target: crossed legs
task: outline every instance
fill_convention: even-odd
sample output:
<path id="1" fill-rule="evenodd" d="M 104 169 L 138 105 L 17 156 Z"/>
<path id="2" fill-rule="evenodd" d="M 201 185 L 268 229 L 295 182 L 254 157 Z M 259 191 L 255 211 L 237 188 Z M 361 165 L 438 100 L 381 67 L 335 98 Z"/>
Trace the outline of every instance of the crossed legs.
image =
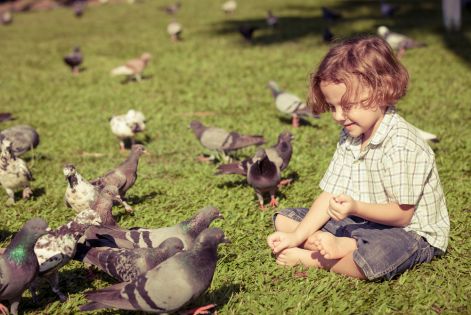
<path id="1" fill-rule="evenodd" d="M 276 258 L 276 262 L 281 265 L 290 266 L 301 264 L 307 267 L 313 267 L 328 270 L 351 277 L 361 279 L 366 279 L 365 275 L 353 260 L 353 253 L 356 248 L 356 242 L 353 238 L 343 237 L 338 237 L 328 232 L 318 231 L 313 234 L 303 243 L 298 247 L 286 249 L 280 252 Z M 289 232 L 293 232 L 299 224 L 299 222 L 282 215 L 277 215 L 275 222 L 276 231 Z"/>

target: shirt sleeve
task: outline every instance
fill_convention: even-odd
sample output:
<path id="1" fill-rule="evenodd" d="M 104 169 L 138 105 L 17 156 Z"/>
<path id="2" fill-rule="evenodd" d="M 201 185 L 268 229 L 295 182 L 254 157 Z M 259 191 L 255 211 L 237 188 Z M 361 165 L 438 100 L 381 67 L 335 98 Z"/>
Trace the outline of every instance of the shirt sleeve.
<path id="1" fill-rule="evenodd" d="M 342 138 L 337 145 L 337 148 L 335 152 L 328 168 L 321 181 L 319 185 L 322 190 L 329 193 L 336 195 L 347 192 L 348 181 L 346 179 L 345 174 L 349 174 L 347 169 L 345 171 L 345 146 L 340 143 L 343 143 Z"/>
<path id="2" fill-rule="evenodd" d="M 383 179 L 384 187 L 388 196 L 394 201 L 400 204 L 417 205 L 423 193 L 426 182 L 430 176 L 433 168 L 434 160 L 426 152 L 420 151 L 412 151 L 405 149 L 397 150 L 392 154 L 388 155 L 385 161 L 385 175 Z"/>

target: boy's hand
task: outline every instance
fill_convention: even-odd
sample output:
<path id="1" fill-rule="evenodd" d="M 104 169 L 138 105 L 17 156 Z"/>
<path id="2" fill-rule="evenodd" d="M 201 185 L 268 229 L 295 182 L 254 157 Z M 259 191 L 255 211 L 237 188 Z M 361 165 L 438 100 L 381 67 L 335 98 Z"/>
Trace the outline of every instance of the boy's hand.
<path id="1" fill-rule="evenodd" d="M 268 245 L 272 250 L 273 253 L 276 254 L 287 248 L 297 247 L 296 246 L 300 244 L 298 244 L 297 239 L 294 233 L 278 232 L 276 232 L 268 236 L 267 241 Z"/>
<path id="2" fill-rule="evenodd" d="M 327 212 L 330 217 L 335 220 L 338 221 L 342 220 L 349 216 L 354 214 L 357 208 L 357 203 L 352 197 L 342 194 L 337 196 L 330 199 L 329 204 L 329 208 Z"/>

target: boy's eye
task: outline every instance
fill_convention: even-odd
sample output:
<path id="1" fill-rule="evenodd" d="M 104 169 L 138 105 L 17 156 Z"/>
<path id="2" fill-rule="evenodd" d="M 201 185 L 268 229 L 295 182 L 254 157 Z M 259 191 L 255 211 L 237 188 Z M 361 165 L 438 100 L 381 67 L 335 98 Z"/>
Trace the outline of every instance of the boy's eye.
<path id="1" fill-rule="evenodd" d="M 332 104 L 327 104 L 329 108 L 330 113 L 331 112 L 335 112 L 336 111 L 335 106 L 331 105 Z"/>

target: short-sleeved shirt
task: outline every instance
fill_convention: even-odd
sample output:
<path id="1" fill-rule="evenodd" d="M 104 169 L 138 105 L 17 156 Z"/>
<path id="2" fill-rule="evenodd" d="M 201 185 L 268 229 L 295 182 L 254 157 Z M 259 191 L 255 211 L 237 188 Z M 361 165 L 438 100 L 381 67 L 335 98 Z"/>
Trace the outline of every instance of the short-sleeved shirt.
<path id="1" fill-rule="evenodd" d="M 411 222 L 405 229 L 415 232 L 425 238 L 429 244 L 443 251 L 447 248 L 450 225 L 447 208 L 436 165 L 434 153 L 425 140 L 420 137 L 417 129 L 397 114 L 394 107 L 390 106 L 386 111 L 385 115 L 379 127 L 367 146 L 361 151 L 361 137 L 352 138 L 346 131 L 342 130 L 339 142 L 329 167 L 320 183 L 321 189 L 334 195 L 345 194 L 359 201 L 376 204 L 396 203 L 401 204 L 414 205 L 415 209 Z"/>

